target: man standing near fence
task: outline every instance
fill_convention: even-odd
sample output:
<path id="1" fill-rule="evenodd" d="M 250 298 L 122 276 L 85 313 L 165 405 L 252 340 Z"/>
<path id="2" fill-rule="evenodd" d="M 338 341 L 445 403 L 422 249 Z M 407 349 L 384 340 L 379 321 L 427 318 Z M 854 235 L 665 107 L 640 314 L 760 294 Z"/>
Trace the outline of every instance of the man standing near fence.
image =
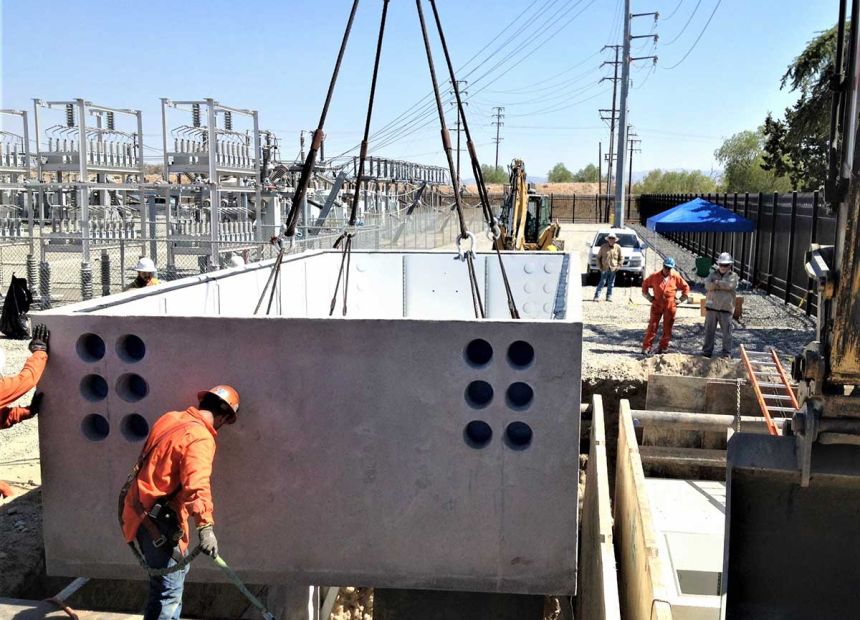
<path id="1" fill-rule="evenodd" d="M 132 290 L 160 284 L 160 282 L 156 276 L 157 271 L 153 260 L 147 257 L 141 257 L 135 268 L 137 275 L 135 279 L 127 286 L 125 290 Z"/>
<path id="2" fill-rule="evenodd" d="M 607 290 L 606 297 L 606 301 L 611 303 L 614 284 L 617 272 L 622 263 L 622 255 L 620 247 L 617 243 L 618 237 L 616 233 L 611 231 L 606 238 L 606 242 L 600 248 L 597 259 L 599 269 L 601 273 L 599 282 L 594 295 L 593 301 L 598 301 L 602 289 L 605 285 Z"/>
<path id="3" fill-rule="evenodd" d="M 719 323 L 721 331 L 722 349 L 722 357 L 731 358 L 733 325 L 732 320 L 735 306 L 738 282 L 738 276 L 732 272 L 733 258 L 729 253 L 723 252 L 718 257 L 716 266 L 712 268 L 705 282 L 706 295 L 705 306 L 706 311 L 705 324 L 705 337 L 702 351 L 702 355 L 709 358 L 713 355 L 716 328 Z"/>
<path id="4" fill-rule="evenodd" d="M 666 257 L 661 270 L 654 273 L 644 280 L 642 286 L 642 294 L 651 304 L 650 318 L 643 343 L 643 355 L 649 355 L 662 317 L 663 323 L 663 330 L 659 345 L 658 353 L 666 353 L 670 344 L 676 312 L 677 303 L 686 301 L 690 292 L 690 287 L 681 275 L 674 268 L 676 263 L 672 257 Z M 680 299 L 676 300 L 676 295 L 680 291 L 681 295 Z"/>

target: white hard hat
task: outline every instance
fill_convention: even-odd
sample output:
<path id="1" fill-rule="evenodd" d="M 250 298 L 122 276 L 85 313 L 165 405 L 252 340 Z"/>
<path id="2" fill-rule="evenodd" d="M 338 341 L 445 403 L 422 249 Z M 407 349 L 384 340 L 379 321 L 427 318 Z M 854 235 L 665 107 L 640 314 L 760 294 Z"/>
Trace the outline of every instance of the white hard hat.
<path id="1" fill-rule="evenodd" d="M 239 255 L 233 255 L 229 260 L 230 267 L 244 266 L 245 262 L 243 258 Z"/>
<path id="2" fill-rule="evenodd" d="M 156 273 L 157 270 L 154 263 L 151 258 L 145 257 L 141 257 L 134 269 L 135 271 L 140 272 Z"/>
<path id="3" fill-rule="evenodd" d="M 733 265 L 733 259 L 731 255 L 727 252 L 723 252 L 718 256 L 717 261 L 717 265 Z"/>

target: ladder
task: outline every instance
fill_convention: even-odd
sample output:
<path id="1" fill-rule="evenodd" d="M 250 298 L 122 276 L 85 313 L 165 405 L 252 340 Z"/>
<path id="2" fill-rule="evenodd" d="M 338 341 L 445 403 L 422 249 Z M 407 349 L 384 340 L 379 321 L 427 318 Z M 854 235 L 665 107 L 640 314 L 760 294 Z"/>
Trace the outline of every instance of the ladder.
<path id="1" fill-rule="evenodd" d="M 741 357 L 745 366 L 758 403 L 770 434 L 779 436 L 780 432 L 774 421 L 775 417 L 786 418 L 789 414 L 799 409 L 794 390 L 776 352 L 773 348 L 766 352 L 748 351 L 740 344 Z"/>

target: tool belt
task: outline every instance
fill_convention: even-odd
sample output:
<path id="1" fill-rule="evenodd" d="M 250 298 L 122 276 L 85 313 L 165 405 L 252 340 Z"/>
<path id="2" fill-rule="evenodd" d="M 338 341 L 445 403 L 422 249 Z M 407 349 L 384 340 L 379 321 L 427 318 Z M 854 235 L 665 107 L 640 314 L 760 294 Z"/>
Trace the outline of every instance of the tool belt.
<path id="1" fill-rule="evenodd" d="M 175 494 L 157 500 L 153 507 L 148 511 L 142 525 L 146 527 L 153 538 L 153 545 L 157 548 L 167 543 L 169 549 L 173 549 L 183 537 L 184 532 L 177 513 L 169 504 Z"/>

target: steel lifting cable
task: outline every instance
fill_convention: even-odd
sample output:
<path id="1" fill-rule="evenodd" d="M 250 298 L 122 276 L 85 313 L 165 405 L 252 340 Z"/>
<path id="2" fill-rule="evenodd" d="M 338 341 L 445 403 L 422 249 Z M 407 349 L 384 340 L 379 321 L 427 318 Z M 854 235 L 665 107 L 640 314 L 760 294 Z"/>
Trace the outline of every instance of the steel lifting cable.
<path id="1" fill-rule="evenodd" d="M 339 51 L 317 127 L 313 135 L 313 140 L 302 168 L 300 177 L 294 193 L 292 202 L 285 226 L 285 230 L 274 241 L 278 241 L 279 251 L 267 285 L 279 276 L 284 253 L 286 249 L 292 248 L 298 221 L 300 205 L 304 200 L 320 147 L 324 136 L 323 131 L 325 121 L 331 101 L 357 9 L 360 0 L 354 0 L 344 33 Z M 271 309 L 276 288 L 273 283 L 267 308 L 267 315 Z M 256 314 L 261 305 L 267 291 L 264 287 L 254 313 Z M 284 247 L 284 238 L 289 239 L 288 246 Z"/>
<path id="2" fill-rule="evenodd" d="M 333 314 L 336 303 L 336 299 L 342 278 L 344 282 L 342 314 L 346 317 L 347 309 L 348 284 L 352 245 L 357 217 L 357 211 L 361 184 L 364 174 L 364 168 L 367 156 L 369 135 L 383 41 L 389 0 L 383 0 L 383 5 L 375 57 L 367 109 L 364 132 L 360 151 L 358 169 L 347 228 L 333 244 L 336 249 L 343 241 L 343 248 L 339 273 L 331 302 L 329 316 Z"/>
<path id="3" fill-rule="evenodd" d="M 489 228 L 488 234 L 496 251 L 503 280 L 509 311 L 512 319 L 520 319 L 501 254 L 499 244 L 501 233 L 498 222 L 493 215 L 482 171 L 466 118 L 465 111 L 448 48 L 435 0 L 429 0 L 433 12 L 436 25 L 456 100 L 459 114 L 465 135 L 473 173 L 475 177 L 484 218 Z"/>
<path id="4" fill-rule="evenodd" d="M 423 12 L 420 0 L 415 0 L 420 23 L 440 124 L 441 138 L 454 188 L 454 198 L 459 222 L 460 234 L 457 239 L 457 245 L 459 258 L 467 263 L 474 310 L 476 318 L 485 318 L 484 306 L 480 294 L 480 289 L 474 267 L 474 236 L 468 229 L 466 224 L 462 206 L 459 188 L 460 180 L 456 173 L 450 136 L 446 123 L 433 60 L 432 53 Z M 467 239 L 471 241 L 471 247 L 464 252 L 461 247 L 461 243 Z M 456 93 L 457 89 L 455 80 L 453 84 Z"/>

